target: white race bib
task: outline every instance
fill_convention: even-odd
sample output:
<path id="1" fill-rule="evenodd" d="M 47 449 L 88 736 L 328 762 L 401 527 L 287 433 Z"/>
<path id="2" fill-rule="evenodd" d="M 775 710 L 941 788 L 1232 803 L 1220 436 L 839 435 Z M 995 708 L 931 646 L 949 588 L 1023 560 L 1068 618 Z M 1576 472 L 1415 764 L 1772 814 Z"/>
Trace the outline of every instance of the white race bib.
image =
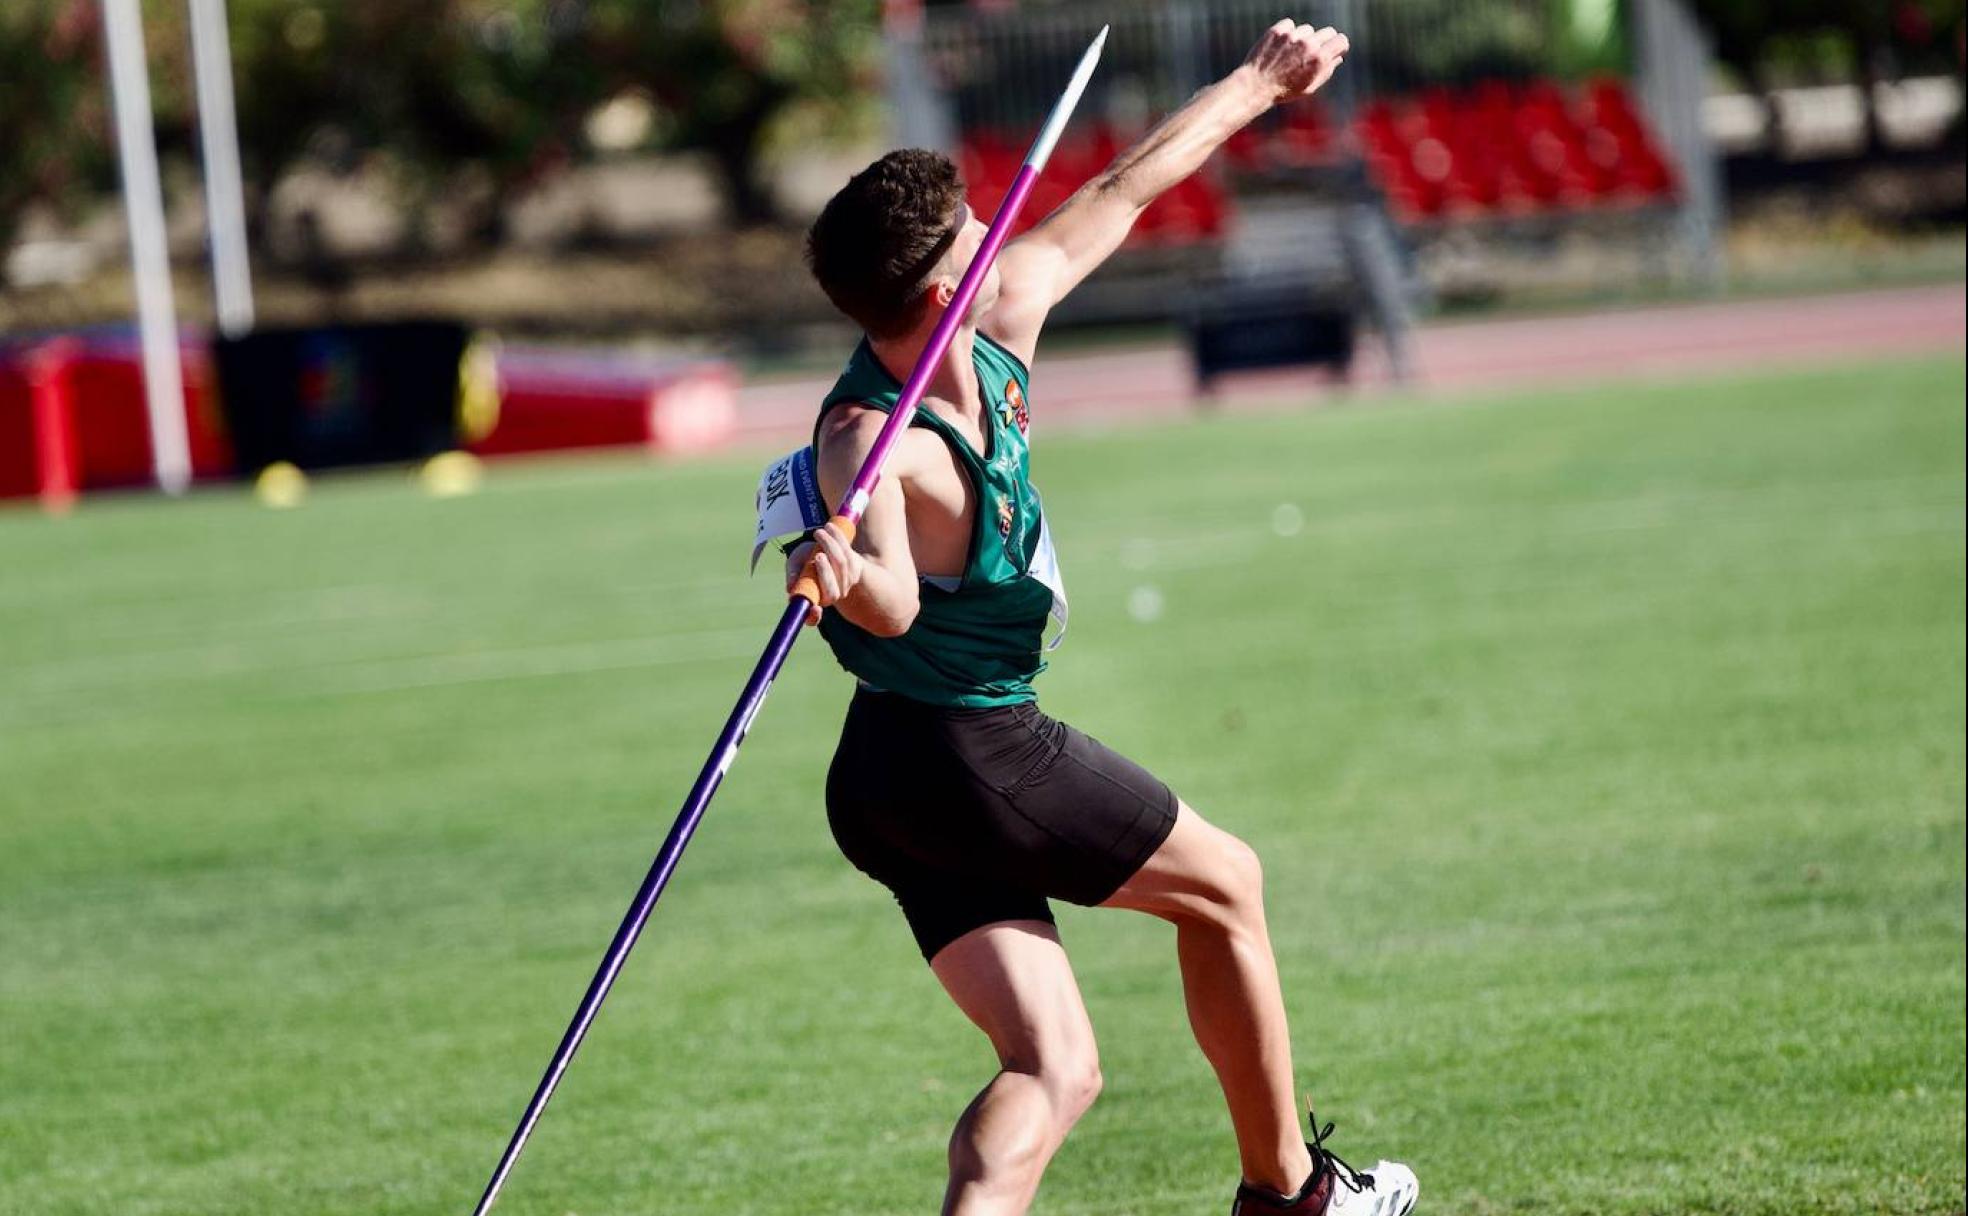
<path id="1" fill-rule="evenodd" d="M 770 464 L 762 475 L 756 495 L 757 522 L 750 566 L 755 571 L 760 555 L 768 544 L 779 542 L 825 523 L 829 516 L 819 487 L 811 449 L 803 447 Z"/>

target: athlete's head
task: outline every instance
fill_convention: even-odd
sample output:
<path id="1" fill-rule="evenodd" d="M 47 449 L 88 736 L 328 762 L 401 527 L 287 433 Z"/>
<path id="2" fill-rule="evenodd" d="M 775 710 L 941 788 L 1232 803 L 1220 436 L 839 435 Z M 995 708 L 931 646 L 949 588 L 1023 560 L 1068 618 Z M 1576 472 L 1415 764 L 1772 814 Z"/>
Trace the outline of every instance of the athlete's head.
<path id="1" fill-rule="evenodd" d="M 932 306 L 946 307 L 987 230 L 966 205 L 962 177 L 952 160 L 931 150 L 907 149 L 889 153 L 853 177 L 826 205 L 808 234 L 806 254 L 811 271 L 834 305 L 876 338 L 896 338 L 916 329 Z M 996 299 L 998 278 L 994 267 L 973 304 L 973 313 L 982 313 Z"/>

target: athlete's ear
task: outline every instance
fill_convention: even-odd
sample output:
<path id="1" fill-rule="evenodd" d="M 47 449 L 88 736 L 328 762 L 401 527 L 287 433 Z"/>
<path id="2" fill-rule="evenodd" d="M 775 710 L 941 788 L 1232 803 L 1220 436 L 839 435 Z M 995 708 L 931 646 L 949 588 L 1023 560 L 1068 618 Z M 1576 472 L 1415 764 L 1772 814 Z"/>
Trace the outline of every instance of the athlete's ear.
<path id="1" fill-rule="evenodd" d="M 944 277 L 940 277 L 935 280 L 930 289 L 932 300 L 935 306 L 939 311 L 947 309 L 953 301 L 956 293 L 957 285 L 954 281 Z"/>

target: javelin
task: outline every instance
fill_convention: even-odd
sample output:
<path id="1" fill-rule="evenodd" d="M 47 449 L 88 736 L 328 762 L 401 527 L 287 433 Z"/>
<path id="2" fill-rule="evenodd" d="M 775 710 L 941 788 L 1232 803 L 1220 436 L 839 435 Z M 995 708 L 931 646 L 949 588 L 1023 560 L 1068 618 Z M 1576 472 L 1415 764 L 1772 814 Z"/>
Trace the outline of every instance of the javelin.
<path id="1" fill-rule="evenodd" d="M 770 640 L 604 956 L 481 1197 L 473 1216 L 488 1214 L 565 1071 L 586 1034 L 753 723 L 820 593 L 810 557 Z M 1105 25 L 1084 54 L 993 217 L 987 233 L 832 521 L 851 541 L 888 456 L 911 421 L 926 390 L 1091 77 L 1108 33 Z"/>

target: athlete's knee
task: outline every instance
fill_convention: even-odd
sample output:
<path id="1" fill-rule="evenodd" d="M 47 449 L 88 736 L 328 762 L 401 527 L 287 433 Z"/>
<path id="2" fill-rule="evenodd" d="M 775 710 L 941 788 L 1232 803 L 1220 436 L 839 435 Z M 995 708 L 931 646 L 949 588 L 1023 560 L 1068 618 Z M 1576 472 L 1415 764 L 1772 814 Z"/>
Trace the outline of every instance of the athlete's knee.
<path id="1" fill-rule="evenodd" d="M 1242 928 L 1263 916 L 1263 866 L 1255 850 L 1238 837 L 1219 830 L 1207 851 L 1198 876 L 1204 897 L 1197 910 L 1199 918 L 1219 928 L 1230 929 Z"/>
<path id="2" fill-rule="evenodd" d="M 1067 1130 L 1088 1110 L 1101 1092 L 1104 1082 L 1096 1055 L 1089 1051 L 1071 1061 L 1064 1069 L 1059 1071 L 1049 1089 L 1052 1094 L 1060 1132 Z"/>
<path id="3" fill-rule="evenodd" d="M 1030 1061 L 1007 1061 L 1006 1066 L 1010 1070 L 1027 1072 L 1037 1080 L 1046 1096 L 1057 1134 L 1062 1135 L 1080 1118 L 1096 1099 L 1103 1085 L 1096 1047 L 1090 1042 L 1083 1044 L 1053 1045 Z"/>

